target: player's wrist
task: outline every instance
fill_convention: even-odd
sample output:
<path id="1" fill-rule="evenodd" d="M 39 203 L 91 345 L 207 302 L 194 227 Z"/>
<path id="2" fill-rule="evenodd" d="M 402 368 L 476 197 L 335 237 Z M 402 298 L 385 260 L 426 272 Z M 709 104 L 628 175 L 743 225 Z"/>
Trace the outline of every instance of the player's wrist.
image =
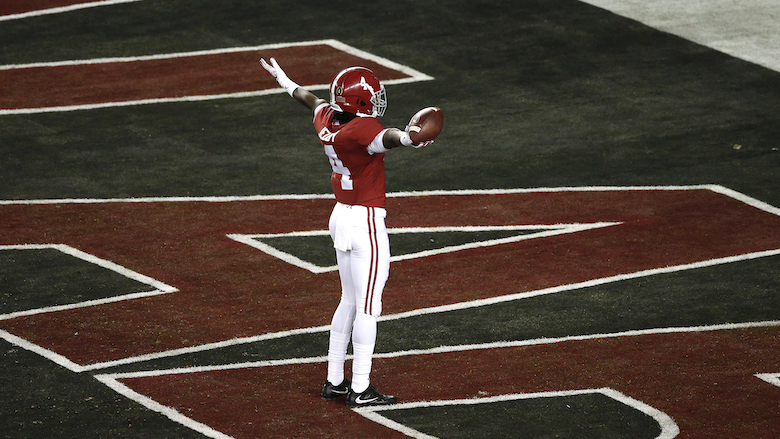
<path id="1" fill-rule="evenodd" d="M 402 131 L 399 138 L 399 142 L 405 147 L 414 146 L 414 142 L 411 139 L 407 131 Z"/>
<path id="2" fill-rule="evenodd" d="M 288 94 L 292 97 L 294 92 L 299 86 L 298 84 L 286 77 L 282 71 L 277 78 L 277 80 L 281 87 L 285 89 Z"/>

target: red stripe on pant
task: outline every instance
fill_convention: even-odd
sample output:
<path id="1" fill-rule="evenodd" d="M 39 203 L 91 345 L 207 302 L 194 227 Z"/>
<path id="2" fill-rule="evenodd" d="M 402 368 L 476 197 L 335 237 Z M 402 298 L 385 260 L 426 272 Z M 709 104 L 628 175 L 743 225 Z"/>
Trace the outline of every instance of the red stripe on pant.
<path id="1" fill-rule="evenodd" d="M 375 216 L 375 209 L 371 206 L 368 210 L 368 229 L 371 248 L 371 252 L 370 267 L 366 295 L 366 301 L 364 309 L 364 314 L 372 314 L 372 310 L 373 306 L 372 301 L 378 275 L 378 267 L 379 251 L 378 246 Z"/>

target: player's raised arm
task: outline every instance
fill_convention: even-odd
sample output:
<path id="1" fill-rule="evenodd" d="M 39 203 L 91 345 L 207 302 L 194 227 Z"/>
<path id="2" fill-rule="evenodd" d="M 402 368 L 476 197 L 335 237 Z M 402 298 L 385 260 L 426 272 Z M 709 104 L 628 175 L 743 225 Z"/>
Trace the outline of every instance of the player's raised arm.
<path id="1" fill-rule="evenodd" d="M 319 98 L 315 95 L 288 78 L 286 74 L 274 58 L 270 58 L 270 63 L 265 61 L 265 59 L 260 59 L 260 64 L 275 78 L 282 88 L 286 90 L 289 95 L 311 110 L 313 110 L 323 103 L 328 102 Z"/>

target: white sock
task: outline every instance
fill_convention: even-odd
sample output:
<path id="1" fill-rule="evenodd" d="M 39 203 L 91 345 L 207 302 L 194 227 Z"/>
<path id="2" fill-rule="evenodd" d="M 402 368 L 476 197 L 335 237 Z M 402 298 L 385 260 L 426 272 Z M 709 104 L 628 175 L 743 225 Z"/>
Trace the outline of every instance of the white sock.
<path id="1" fill-rule="evenodd" d="M 346 357 L 346 353 L 350 338 L 350 333 L 344 334 L 331 331 L 330 336 L 328 354 L 327 380 L 334 385 L 340 385 L 344 380 L 344 365 Z"/>
<path id="2" fill-rule="evenodd" d="M 349 342 L 356 312 L 354 304 L 344 299 L 344 294 L 332 318 L 329 344 L 328 357 L 327 380 L 334 385 L 338 385 L 342 383 L 344 379 L 344 365 Z"/>
<path id="3" fill-rule="evenodd" d="M 356 317 L 352 335 L 353 349 L 352 386 L 352 390 L 360 394 L 367 389 L 370 384 L 370 374 L 372 366 L 372 358 L 374 350 L 376 337 L 376 318 L 366 314 L 359 313 Z"/>

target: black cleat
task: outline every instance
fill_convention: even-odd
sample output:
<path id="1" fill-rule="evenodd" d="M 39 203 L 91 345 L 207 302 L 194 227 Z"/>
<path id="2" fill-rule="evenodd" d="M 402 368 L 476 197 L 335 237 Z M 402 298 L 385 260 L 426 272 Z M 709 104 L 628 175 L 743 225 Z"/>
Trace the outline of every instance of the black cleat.
<path id="1" fill-rule="evenodd" d="M 327 380 L 323 386 L 321 393 L 321 397 L 326 400 L 331 400 L 342 396 L 346 396 L 350 390 L 350 386 L 351 384 L 349 380 L 345 378 L 340 385 L 334 385 Z"/>
<path id="2" fill-rule="evenodd" d="M 356 393 L 350 389 L 346 401 L 346 405 L 351 408 L 355 408 L 369 406 L 389 405 L 397 403 L 397 399 L 395 396 L 385 395 L 380 393 L 371 385 L 370 385 L 363 393 Z"/>

